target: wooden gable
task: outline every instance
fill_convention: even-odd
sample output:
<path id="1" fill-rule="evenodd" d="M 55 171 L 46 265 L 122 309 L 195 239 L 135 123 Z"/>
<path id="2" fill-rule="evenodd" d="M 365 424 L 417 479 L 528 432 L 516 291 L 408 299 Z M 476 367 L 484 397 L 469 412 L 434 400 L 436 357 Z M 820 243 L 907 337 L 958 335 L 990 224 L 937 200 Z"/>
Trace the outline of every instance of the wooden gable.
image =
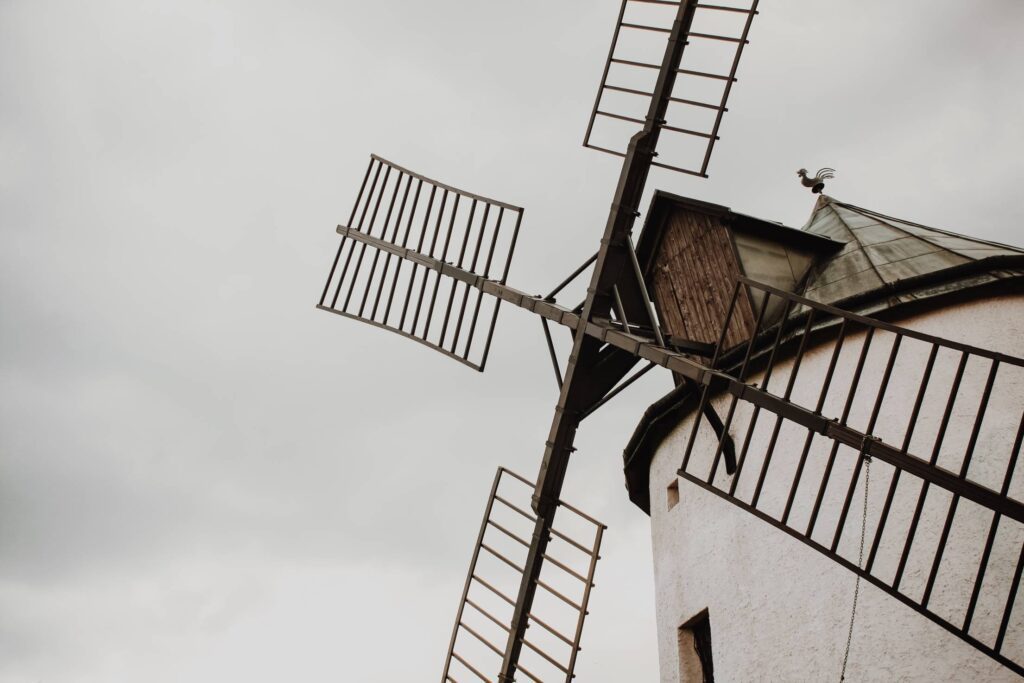
<path id="1" fill-rule="evenodd" d="M 672 341 L 713 345 L 717 343 L 739 277 L 743 276 L 787 291 L 800 292 L 809 271 L 820 256 L 833 253 L 843 246 L 839 242 L 770 222 L 735 213 L 724 207 L 659 192 L 655 196 L 637 248 L 660 320 Z M 750 339 L 762 304 L 762 296 L 752 296 L 746 287 L 741 288 L 725 339 L 727 349 Z M 765 313 L 763 326 L 767 327 L 782 315 L 781 302 L 773 299 Z"/>

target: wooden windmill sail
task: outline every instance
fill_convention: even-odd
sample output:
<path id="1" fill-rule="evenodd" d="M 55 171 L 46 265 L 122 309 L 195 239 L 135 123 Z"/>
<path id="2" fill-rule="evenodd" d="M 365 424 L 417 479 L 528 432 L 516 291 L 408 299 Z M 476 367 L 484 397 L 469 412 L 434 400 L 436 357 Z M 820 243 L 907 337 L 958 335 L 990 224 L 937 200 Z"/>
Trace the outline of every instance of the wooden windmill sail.
<path id="1" fill-rule="evenodd" d="M 700 406 L 718 437 L 707 461 L 695 455 L 692 437 L 679 474 L 802 540 L 1020 674 L 1024 668 L 1001 651 L 1024 563 L 1022 548 L 997 641 L 989 643 L 971 637 L 970 626 L 977 589 L 966 617 L 957 622 L 929 611 L 928 598 L 909 597 L 872 574 L 871 559 L 862 567 L 837 553 L 842 522 L 826 544 L 808 528 L 794 529 L 785 513 L 778 519 L 757 506 L 771 466 L 771 454 L 752 467 L 745 450 L 750 435 L 734 444 L 728 435 L 740 403 L 772 423 L 775 431 L 791 424 L 832 445 L 824 486 L 837 459 L 852 451 L 857 461 L 839 517 L 845 520 L 864 459 L 877 457 L 904 475 L 953 494 L 945 535 L 961 500 L 992 511 L 992 538 L 1002 519 L 1024 524 L 1024 505 L 1008 494 L 1024 431 L 1007 448 L 1004 478 L 996 486 L 971 479 L 969 455 L 959 472 L 942 468 L 933 457 L 875 433 L 875 419 L 886 397 L 903 343 L 931 344 L 933 361 L 940 353 L 958 354 L 961 367 L 976 358 L 990 365 L 988 384 L 975 408 L 974 443 L 982 430 L 989 397 L 1004 367 L 1024 367 L 1022 360 L 895 327 L 746 277 L 737 277 L 713 340 L 666 334 L 650 296 L 644 267 L 634 248 L 632 233 L 650 168 L 659 167 L 704 177 L 758 3 L 754 0 L 726 5 L 680 0 L 623 0 L 584 145 L 622 157 L 622 168 L 597 253 L 546 297 L 531 296 L 505 283 L 524 213 L 521 208 L 451 187 L 373 156 L 347 225 L 337 227 L 342 238 L 318 307 L 413 338 L 480 371 L 485 367 L 500 303 L 507 302 L 537 313 L 544 324 L 561 390 L 536 481 L 498 470 L 460 604 L 442 680 L 572 680 L 604 525 L 559 500 L 580 422 L 639 376 L 661 366 L 700 396 Z M 847 409 L 829 413 L 828 392 L 846 392 L 848 406 L 859 389 L 856 382 L 841 388 L 827 375 L 819 401 L 803 402 L 792 392 L 795 370 L 784 387 L 769 380 L 780 349 L 821 329 L 833 334 L 837 350 L 855 332 L 894 339 L 871 419 L 864 426 L 850 423 Z M 586 301 L 571 309 L 555 301 L 563 286 L 592 267 Z M 561 368 L 551 347 L 549 323 L 567 326 L 574 339 L 568 362 Z M 623 53 L 634 34 L 653 42 L 658 57 L 646 59 Z M 548 598 L 569 611 L 567 631 L 537 606 Z M 514 589 L 504 589 L 487 575 L 486 562 L 511 573 Z M 735 481 L 755 476 L 756 492 L 753 501 L 737 495 Z M 724 418 L 711 410 L 711 396 L 731 396 Z M 981 586 L 991 554 L 991 540 L 979 559 L 977 583 Z M 732 30 L 704 28 L 722 16 L 734 19 Z M 546 572 L 557 571 L 580 591 L 572 594 Z M 661 24 L 636 12 L 651 9 L 668 13 Z M 554 523 L 560 509 L 559 524 L 583 520 L 573 533 Z M 958 398 L 957 384 L 950 390 L 950 411 Z M 725 50 L 702 55 L 703 43 Z M 605 136 L 605 124 L 627 126 Z M 916 380 L 927 386 L 931 366 Z M 936 568 L 944 550 L 945 539 L 937 550 Z M 581 553 L 577 565 L 566 555 Z M 796 367 L 804 347 L 798 342 Z M 471 643 L 479 657 L 467 655 Z"/>

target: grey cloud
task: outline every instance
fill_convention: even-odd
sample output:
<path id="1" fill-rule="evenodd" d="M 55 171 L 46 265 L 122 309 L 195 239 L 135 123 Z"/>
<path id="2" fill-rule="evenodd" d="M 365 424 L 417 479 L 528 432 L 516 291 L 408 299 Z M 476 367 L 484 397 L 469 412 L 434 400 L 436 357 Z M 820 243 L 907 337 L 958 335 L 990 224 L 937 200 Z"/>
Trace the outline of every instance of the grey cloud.
<path id="1" fill-rule="evenodd" d="M 535 474 L 556 396 L 539 325 L 522 311 L 504 311 L 488 372 L 480 376 L 405 340 L 314 310 L 336 242 L 333 226 L 345 220 L 370 151 L 447 182 L 528 208 L 511 282 L 530 292 L 545 291 L 594 250 L 619 170 L 614 159 L 579 148 L 617 8 L 614 1 L 423 2 L 31 2 L 0 2 L 0 534 L 0 681 L 417 680 L 438 671 L 487 487 L 498 463 Z M 834 195 L 896 215 L 997 240 L 1018 242 L 1021 132 L 1019 2 L 768 3 L 756 22 L 707 181 L 656 172 L 651 185 L 799 226 L 813 203 L 792 174 L 798 166 L 835 165 Z M 589 681 L 651 680 L 656 674 L 650 551 L 645 518 L 625 500 L 619 454 L 644 406 L 670 387 L 654 372 L 583 427 L 565 496 L 611 525 L 578 676 Z"/>

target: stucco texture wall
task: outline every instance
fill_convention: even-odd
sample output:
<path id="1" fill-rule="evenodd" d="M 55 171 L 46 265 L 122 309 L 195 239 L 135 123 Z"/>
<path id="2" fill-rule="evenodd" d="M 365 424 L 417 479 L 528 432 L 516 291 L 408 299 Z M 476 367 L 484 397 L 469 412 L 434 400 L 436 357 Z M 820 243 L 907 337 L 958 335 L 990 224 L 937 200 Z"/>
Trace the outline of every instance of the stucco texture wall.
<path id="1" fill-rule="evenodd" d="M 678 503 L 670 509 L 667 488 L 675 481 L 693 425 L 688 418 L 664 441 L 651 463 L 650 490 L 661 680 L 668 683 L 680 681 L 677 639 L 678 627 L 706 607 L 710 613 L 716 681 L 839 681 L 856 576 L 820 553 L 734 505 L 680 478 Z M 862 582 L 846 680 L 852 681 L 1007 681 L 1019 678 L 997 662 L 867 582 Z M 1024 296 L 1007 296 L 953 306 L 898 322 L 905 327 L 1017 356 L 1024 352 Z M 944 618 L 962 621 L 993 514 L 961 499 L 929 607 Z M 969 478 L 999 490 L 1021 418 L 1024 370 L 1002 365 L 969 470 Z M 973 637 L 993 643 L 1024 536 L 1022 524 L 1002 519 L 970 632 Z M 889 443 L 902 444 L 930 346 L 920 341 L 904 340 L 874 431 Z M 990 365 L 980 359 L 969 361 L 938 458 L 939 465 L 959 472 Z M 922 595 L 952 496 L 933 486 L 928 494 L 900 590 L 916 599 Z M 960 355 L 944 350 L 938 355 L 908 452 L 930 458 Z M 808 431 L 784 422 L 765 480 L 758 508 L 780 519 Z M 921 480 L 904 475 L 900 480 L 872 574 L 889 580 L 894 575 L 921 487 Z M 894 336 L 875 334 L 848 423 L 862 430 L 867 426 Z M 842 446 L 812 538 L 827 544 L 833 538 L 858 454 Z M 788 521 L 798 529 L 807 525 L 832 445 L 826 438 L 814 438 Z M 830 343 L 807 352 L 793 388 L 795 401 L 814 407 L 833 350 Z M 759 416 L 736 492 L 749 503 L 776 419 L 764 412 Z M 833 391 L 822 412 L 839 416 L 864 338 L 863 332 L 848 337 L 838 361 Z M 869 547 L 894 469 L 876 459 L 871 466 L 866 536 Z M 859 479 L 838 549 L 842 556 L 857 563 L 864 498 L 864 476 Z M 709 471 L 716 442 L 706 421 L 701 421 L 689 470 Z M 1024 604 L 1013 611 L 1003 651 L 1017 661 L 1024 661 Z M 741 446 L 753 411 L 741 401 L 729 431 Z M 781 394 L 792 363 L 787 360 L 776 367 L 768 387 Z M 1009 495 L 1024 500 L 1024 467 L 1018 467 Z M 721 416 L 728 412 L 730 397 L 716 397 L 713 402 Z M 731 479 L 720 466 L 715 483 L 727 489 Z"/>

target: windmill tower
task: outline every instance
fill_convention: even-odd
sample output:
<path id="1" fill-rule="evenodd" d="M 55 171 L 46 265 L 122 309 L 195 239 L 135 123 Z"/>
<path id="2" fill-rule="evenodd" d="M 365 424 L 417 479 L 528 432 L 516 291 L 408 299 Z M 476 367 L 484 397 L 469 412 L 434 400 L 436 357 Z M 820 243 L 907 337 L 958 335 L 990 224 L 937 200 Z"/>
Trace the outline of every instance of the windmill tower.
<path id="1" fill-rule="evenodd" d="M 715 644 L 715 667 L 724 681 L 745 677 L 753 670 L 772 680 L 836 680 L 850 653 L 851 680 L 1017 679 L 1024 644 L 1019 640 L 1024 613 L 1017 604 L 1024 528 L 1011 514 L 1024 486 L 1018 467 L 1024 407 L 1024 364 L 1013 355 L 1024 327 L 1024 249 L 978 240 L 893 218 L 823 195 L 803 231 L 733 213 L 725 208 L 658 192 L 637 247 L 668 330 L 696 335 L 724 335 L 717 367 L 788 402 L 794 412 L 810 409 L 807 421 L 769 410 L 731 390 L 680 386 L 649 408 L 626 448 L 626 478 L 632 501 L 651 516 L 662 677 L 679 672 L 683 680 L 701 680 L 697 651 Z M 699 415 L 705 401 L 721 413 L 736 444 L 737 466 L 729 472 L 718 435 Z M 734 297 L 698 298 L 688 292 L 730 292 L 736 280 L 746 284 Z M 871 436 L 865 440 L 829 437 L 849 428 Z M 704 644 L 695 642 L 698 625 L 707 631 Z M 902 455 L 874 450 L 888 444 Z M 765 522 L 784 533 L 765 533 Z M 695 268 L 672 267 L 682 259 Z"/>
<path id="2" fill-rule="evenodd" d="M 763 282 L 755 278 L 758 249 L 734 249 L 717 270 L 715 304 L 706 306 L 700 320 L 658 296 L 657 248 L 634 244 L 633 232 L 648 174 L 653 166 L 705 178 L 758 1 L 727 5 L 678 0 L 623 0 L 584 145 L 622 158 L 622 168 L 597 252 L 546 297 L 531 296 L 506 284 L 524 209 L 448 186 L 373 155 L 348 223 L 336 229 L 342 238 L 317 307 L 404 335 L 480 371 L 485 367 L 501 302 L 508 302 L 540 316 L 561 390 L 537 477 L 533 481 L 498 468 L 458 610 L 442 680 L 572 680 L 604 525 L 559 499 L 580 423 L 643 373 L 659 366 L 671 371 L 679 390 L 695 397 L 695 417 L 679 476 L 716 491 L 716 477 L 750 476 L 749 441 L 733 440 L 736 415 L 764 415 L 777 432 L 792 426 L 832 448 L 831 461 L 853 448 L 854 474 L 841 515 L 846 518 L 862 464 L 872 459 L 989 511 L 996 518 L 1024 522 L 1024 508 L 1006 489 L 972 480 L 966 469 L 958 475 L 879 432 L 875 420 L 854 425 L 843 410 L 768 381 L 777 358 L 790 341 L 837 329 L 839 344 L 857 330 L 882 330 L 900 340 L 921 335 L 796 294 L 822 253 L 843 249 L 843 243 L 824 237 L 786 235 L 781 258 L 806 265 L 799 277 L 790 267 L 791 282 Z M 718 210 L 697 211 L 724 247 L 735 244 L 747 220 Z M 992 384 L 1001 368 L 1020 365 L 1020 360 L 926 335 L 921 341 L 991 361 Z M 591 269 L 586 301 L 571 309 L 555 299 L 564 286 Z M 572 332 L 572 350 L 564 367 L 555 358 L 549 323 L 562 325 Z M 997 648 L 972 641 L 968 627 L 947 629 L 1015 671 L 1021 667 Z M 844 558 L 832 544 L 820 550 L 833 561 L 873 582 L 871 571 Z M 735 495 L 735 483 L 724 489 L 739 507 L 790 533 L 787 526 Z M 622 53 L 634 39 L 646 40 L 656 56 L 645 58 Z M 713 435 L 707 474 L 691 472 L 706 454 L 704 423 Z M 639 19 L 639 10 L 666 12 L 661 21 Z M 767 475 L 769 455 L 759 466 L 758 495 Z M 514 587 L 505 589 L 490 572 L 499 568 Z M 618 137 L 601 133 L 611 124 L 628 127 Z M 891 379 L 899 355 L 893 350 L 885 375 Z M 1005 462 L 1012 475 L 1020 438 Z M 890 381 L 885 379 L 874 412 L 879 413 Z M 980 425 L 988 398 L 974 412 Z M 1021 576 L 1018 562 L 1012 596 Z M 557 618 L 550 603 L 566 611 Z M 929 614 L 926 600 L 916 608 Z"/>

